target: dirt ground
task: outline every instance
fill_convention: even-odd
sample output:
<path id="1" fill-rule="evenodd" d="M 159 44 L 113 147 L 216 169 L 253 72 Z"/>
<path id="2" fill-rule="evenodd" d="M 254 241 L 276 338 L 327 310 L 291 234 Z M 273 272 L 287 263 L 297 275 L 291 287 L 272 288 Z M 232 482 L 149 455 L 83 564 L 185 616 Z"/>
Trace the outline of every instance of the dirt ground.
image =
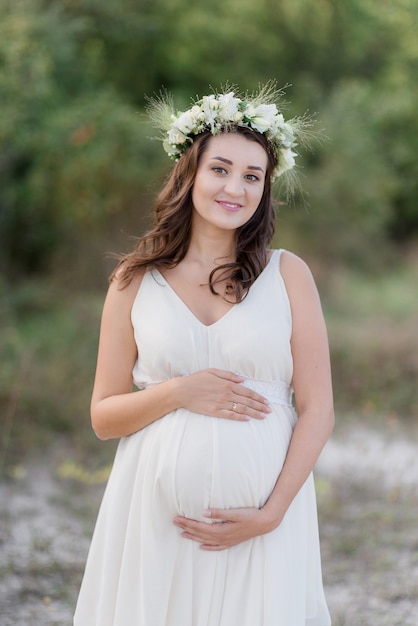
<path id="1" fill-rule="evenodd" d="M 355 420 L 338 427 L 318 462 L 316 475 L 325 589 L 334 626 L 418 626 L 418 427 L 405 428 L 397 419 L 384 419 L 373 427 L 365 427 Z M 56 447 L 28 465 L 13 468 L 10 478 L 0 483 L 0 626 L 71 626 L 74 607 L 96 514 L 105 483 L 94 484 L 80 471 L 68 471 L 70 454 L 65 448 Z"/>

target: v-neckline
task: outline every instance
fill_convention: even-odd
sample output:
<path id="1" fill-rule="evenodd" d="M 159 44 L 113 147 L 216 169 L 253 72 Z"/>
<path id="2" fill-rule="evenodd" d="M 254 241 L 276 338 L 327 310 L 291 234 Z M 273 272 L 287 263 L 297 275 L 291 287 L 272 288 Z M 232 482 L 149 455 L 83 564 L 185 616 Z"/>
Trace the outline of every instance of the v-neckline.
<path id="1" fill-rule="evenodd" d="M 233 304 L 222 316 L 210 324 L 206 324 L 199 319 L 199 318 L 186 303 L 158 269 L 157 268 L 153 268 L 150 273 L 157 273 L 161 278 L 174 296 L 180 303 L 189 315 L 194 320 L 201 326 L 205 328 L 209 329 L 217 325 L 230 315 L 232 312 L 240 303 Z M 275 255 L 275 250 L 273 250 L 265 266 L 255 280 L 252 286 L 253 287 L 261 277 L 264 273 L 270 264 L 272 260 Z"/>

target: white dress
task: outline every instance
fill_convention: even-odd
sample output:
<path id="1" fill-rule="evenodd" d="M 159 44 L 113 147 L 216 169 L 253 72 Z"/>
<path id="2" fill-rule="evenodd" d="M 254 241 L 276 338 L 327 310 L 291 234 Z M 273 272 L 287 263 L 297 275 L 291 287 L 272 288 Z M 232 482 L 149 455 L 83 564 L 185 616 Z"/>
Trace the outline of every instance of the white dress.
<path id="1" fill-rule="evenodd" d="M 241 422 L 195 414 L 185 409 L 176 410 L 120 442 L 95 529 L 74 619 L 74 626 L 329 626 L 331 622 L 323 593 L 314 485 L 312 474 L 296 496 L 279 527 L 272 532 L 219 552 L 202 551 L 197 543 L 183 538 L 172 520 L 177 514 L 208 522 L 201 514 L 205 508 L 261 507 L 268 498 L 280 473 L 297 417 L 291 403 L 292 359 L 290 345 L 292 322 L 287 292 L 280 272 L 280 251 L 275 251 L 243 302 L 234 306 L 216 323 L 206 326 L 195 317 L 157 270 L 148 271 L 143 279 L 132 308 L 132 319 L 139 356 L 133 372 L 135 383 L 140 389 L 174 376 L 185 375 L 211 367 L 232 371 L 247 377 L 245 384 L 269 398 L 273 411 L 265 419 Z"/>

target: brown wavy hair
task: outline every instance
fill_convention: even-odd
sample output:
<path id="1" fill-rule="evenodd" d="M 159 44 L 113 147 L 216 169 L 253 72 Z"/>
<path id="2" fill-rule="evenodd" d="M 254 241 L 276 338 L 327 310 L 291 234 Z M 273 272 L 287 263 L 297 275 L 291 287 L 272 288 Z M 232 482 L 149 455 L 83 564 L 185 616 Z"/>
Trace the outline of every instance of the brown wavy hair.
<path id="1" fill-rule="evenodd" d="M 174 267 L 180 263 L 185 256 L 190 243 L 192 218 L 192 191 L 199 162 L 212 135 L 208 130 L 196 137 L 191 145 L 174 166 L 154 204 L 154 220 L 151 229 L 138 239 L 135 249 L 130 253 L 119 257 L 119 262 L 110 277 L 110 282 L 117 274 L 121 288 L 126 287 L 140 268 L 153 267 L 162 270 Z M 228 301 L 238 302 L 242 300 L 267 263 L 267 248 L 274 234 L 275 222 L 275 214 L 271 188 L 271 175 L 277 164 L 277 157 L 265 136 L 247 127 L 233 127 L 223 131 L 237 133 L 252 141 L 258 142 L 266 151 L 268 159 L 263 195 L 257 209 L 251 218 L 236 231 L 235 262 L 222 264 L 213 270 L 208 278 L 208 283 L 212 293 L 218 294 L 215 288 L 216 282 L 227 281 L 227 289 Z"/>

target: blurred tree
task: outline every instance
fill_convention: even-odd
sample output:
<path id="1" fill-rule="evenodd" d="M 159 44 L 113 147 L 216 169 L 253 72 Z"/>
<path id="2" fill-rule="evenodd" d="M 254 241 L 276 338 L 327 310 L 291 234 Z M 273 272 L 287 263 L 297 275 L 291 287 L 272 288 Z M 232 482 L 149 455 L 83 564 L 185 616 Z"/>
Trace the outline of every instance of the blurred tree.
<path id="1" fill-rule="evenodd" d="M 81 17 L 66 20 L 61 7 L 56 3 L 40 10 L 41 2 L 3 3 L 0 24 L 0 97 L 2 105 L 0 124 L 0 263 L 5 274 L 12 277 L 21 272 L 44 270 L 67 231 L 103 223 L 105 217 L 135 202 L 142 190 L 155 161 L 159 158 L 158 152 L 146 138 L 150 130 L 136 110 L 118 96 L 112 86 L 100 82 L 101 51 L 99 45 L 86 37 L 89 22 Z"/>
<path id="2" fill-rule="evenodd" d="M 338 259 L 349 264 L 365 264 L 378 266 L 387 245 L 386 229 L 391 213 L 391 198 L 396 190 L 397 180 L 379 146 L 379 131 L 374 93 L 369 84 L 359 81 L 349 80 L 334 89 L 321 114 L 331 141 L 320 146 L 311 160 L 310 167 L 302 169 L 303 185 L 307 193 L 308 209 L 302 206 L 286 213 L 286 219 L 294 222 L 306 245 L 314 248 L 314 253 L 326 260 Z"/>
<path id="3" fill-rule="evenodd" d="M 418 170 L 417 99 L 418 41 L 416 34 L 418 23 L 418 4 L 409 0 L 401 0 L 396 3 L 386 0 L 378 3 L 374 0 L 325 0 L 315 3 L 307 3 L 302 0 L 281 0 L 280 5 L 270 0 L 264 0 L 260 15 L 265 24 L 261 30 L 271 39 L 266 45 L 273 51 L 273 40 L 276 36 L 288 71 L 294 76 L 296 100 L 301 107 L 303 101 L 312 103 L 320 112 L 320 118 L 332 142 L 314 158 L 308 156 L 305 162 L 305 186 L 309 193 L 312 215 L 307 217 L 303 211 L 285 216 L 297 224 L 299 235 L 306 237 L 303 230 L 309 225 L 309 238 L 318 253 L 350 262 L 364 260 L 378 264 L 389 237 L 404 240 L 418 235 Z"/>

